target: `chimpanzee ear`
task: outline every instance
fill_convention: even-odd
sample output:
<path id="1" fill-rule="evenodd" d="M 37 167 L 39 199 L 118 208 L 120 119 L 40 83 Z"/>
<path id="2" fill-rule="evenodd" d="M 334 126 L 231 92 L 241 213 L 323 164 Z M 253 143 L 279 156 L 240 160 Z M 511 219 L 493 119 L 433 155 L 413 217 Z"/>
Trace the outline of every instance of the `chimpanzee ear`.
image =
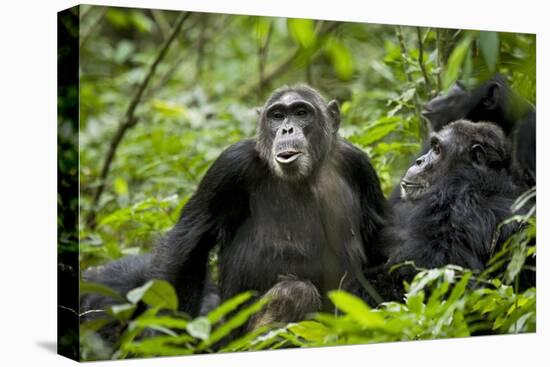
<path id="1" fill-rule="evenodd" d="M 489 85 L 487 89 L 487 93 L 483 100 L 483 106 L 488 110 L 492 110 L 496 108 L 498 106 L 500 98 L 501 91 L 500 90 L 500 85 L 496 82 L 494 82 Z"/>
<path id="2" fill-rule="evenodd" d="M 470 154 L 474 162 L 480 165 L 485 165 L 486 163 L 486 155 L 485 148 L 480 144 L 475 144 L 471 147 L 470 152 Z"/>
<path id="3" fill-rule="evenodd" d="M 341 119 L 340 110 L 338 102 L 336 100 L 332 100 L 327 104 L 327 109 L 332 119 L 332 123 L 333 131 L 334 132 L 338 131 Z"/>

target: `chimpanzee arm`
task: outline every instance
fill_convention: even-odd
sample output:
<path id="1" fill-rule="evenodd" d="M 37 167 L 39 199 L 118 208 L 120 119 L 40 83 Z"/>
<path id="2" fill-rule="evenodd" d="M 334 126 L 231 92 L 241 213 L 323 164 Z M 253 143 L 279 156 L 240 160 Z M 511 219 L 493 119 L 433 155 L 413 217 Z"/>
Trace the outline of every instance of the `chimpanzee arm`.
<path id="1" fill-rule="evenodd" d="M 364 246 L 365 253 L 369 264 L 378 264 L 383 261 L 381 250 L 381 231 L 384 227 L 386 223 L 388 211 L 386 200 L 381 189 L 378 177 L 366 154 L 348 142 L 344 140 L 343 161 L 344 173 L 355 189 L 360 202 L 361 214 L 361 234 Z"/>
<path id="2" fill-rule="evenodd" d="M 223 152 L 208 170 L 194 194 L 185 206 L 178 222 L 165 236 L 154 250 L 150 271 L 151 278 L 168 280 L 175 288 L 179 297 L 180 309 L 194 316 L 198 314 L 206 277 L 209 252 L 217 242 L 223 244 L 230 240 L 236 230 L 249 213 L 247 184 L 256 159 L 253 140 L 246 140 L 233 145 Z"/>

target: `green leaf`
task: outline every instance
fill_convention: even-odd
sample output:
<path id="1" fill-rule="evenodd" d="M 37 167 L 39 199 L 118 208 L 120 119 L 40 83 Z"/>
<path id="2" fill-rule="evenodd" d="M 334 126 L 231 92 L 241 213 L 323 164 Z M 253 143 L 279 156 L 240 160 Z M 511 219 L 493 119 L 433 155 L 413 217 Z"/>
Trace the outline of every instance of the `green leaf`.
<path id="1" fill-rule="evenodd" d="M 521 244 L 513 253 L 512 257 L 507 267 L 506 272 L 506 281 L 509 285 L 514 280 L 521 271 L 525 262 L 526 257 L 525 250 L 525 245 Z"/>
<path id="2" fill-rule="evenodd" d="M 325 45 L 325 50 L 329 57 L 336 72 L 336 73 L 341 80 L 349 80 L 353 75 L 355 68 L 353 56 L 349 49 L 340 41 L 334 37 L 331 37 L 326 40 Z"/>
<path id="3" fill-rule="evenodd" d="M 207 347 L 219 341 L 223 338 L 229 335 L 230 332 L 246 323 L 252 315 L 261 310 L 264 305 L 268 302 L 268 298 L 261 298 L 261 299 L 249 306 L 243 309 L 234 316 L 214 330 L 211 334 L 209 339 L 204 341 L 199 345 L 199 349 L 202 350 Z"/>
<path id="4" fill-rule="evenodd" d="M 155 99 L 157 100 L 153 100 L 151 105 L 154 111 L 159 113 L 166 117 L 171 118 L 178 118 L 187 116 L 187 110 L 181 105 L 176 104 L 166 101 Z"/>
<path id="5" fill-rule="evenodd" d="M 287 24 L 291 37 L 303 48 L 308 48 L 312 46 L 316 41 L 316 37 L 314 27 L 314 21 L 309 19 L 289 18 L 287 20 Z"/>
<path id="6" fill-rule="evenodd" d="M 129 320 L 132 316 L 136 308 L 136 305 L 134 304 L 125 303 L 125 304 L 118 305 L 114 305 L 108 308 L 107 309 L 107 313 L 114 317 L 120 321 L 125 321 Z"/>
<path id="7" fill-rule="evenodd" d="M 130 13 L 130 18 L 131 22 L 138 31 L 144 33 L 150 33 L 152 29 L 154 24 L 152 20 L 141 11 L 139 10 L 135 10 Z"/>
<path id="8" fill-rule="evenodd" d="M 226 346 L 221 349 L 220 352 L 226 352 L 243 350 L 248 349 L 251 345 L 255 344 L 255 340 L 260 336 L 265 333 L 269 331 L 270 327 L 268 325 L 264 325 L 253 330 L 249 332 L 243 336 L 233 341 Z"/>
<path id="9" fill-rule="evenodd" d="M 193 340 L 189 335 L 183 334 L 176 336 L 160 336 L 144 339 L 137 342 L 129 342 L 123 345 L 124 351 L 141 356 L 172 356 L 193 354 L 194 350 L 190 344 Z"/>
<path id="10" fill-rule="evenodd" d="M 379 314 L 371 310 L 364 301 L 359 298 L 344 291 L 331 291 L 328 295 L 329 299 L 341 310 L 353 319 L 358 322 L 363 326 L 367 328 L 382 328 L 385 322 L 383 317 Z"/>
<path id="11" fill-rule="evenodd" d="M 188 321 L 180 318 L 176 318 L 168 316 L 157 316 L 143 315 L 133 321 L 136 327 L 149 327 L 153 328 L 160 327 L 164 327 L 174 329 L 184 329 L 187 327 Z"/>
<path id="12" fill-rule="evenodd" d="M 178 299 L 175 291 L 171 284 L 163 280 L 152 280 L 143 285 L 128 292 L 127 298 L 130 302 L 135 303 L 139 302 L 140 300 L 150 306 L 159 306 L 157 307 L 173 310 L 177 310 L 178 306 Z"/>
<path id="13" fill-rule="evenodd" d="M 424 311 L 425 306 L 423 302 L 424 302 L 424 293 L 425 292 L 421 291 L 420 292 L 414 293 L 407 295 L 406 302 L 408 308 L 410 312 L 411 312 L 418 315 L 423 313 Z"/>
<path id="14" fill-rule="evenodd" d="M 461 68 L 463 62 L 467 54 L 467 52 L 474 38 L 475 33 L 469 32 L 455 48 L 451 54 L 449 58 L 446 71 L 444 75 L 443 81 L 443 85 L 444 89 L 449 88 L 457 79 L 459 75 Z"/>
<path id="15" fill-rule="evenodd" d="M 211 324 L 215 323 L 222 319 L 224 316 L 233 311 L 242 304 L 247 301 L 253 296 L 253 292 L 246 292 L 237 295 L 226 301 L 222 304 L 212 311 L 206 316 Z"/>
<path id="16" fill-rule="evenodd" d="M 198 317 L 192 321 L 187 324 L 186 329 L 190 335 L 194 337 L 203 340 L 207 340 L 210 335 L 211 329 L 211 325 L 209 321 L 206 317 Z"/>
<path id="17" fill-rule="evenodd" d="M 124 179 L 120 177 L 116 177 L 113 184 L 115 193 L 120 196 L 127 196 L 128 194 L 128 183 Z"/>
<path id="18" fill-rule="evenodd" d="M 364 146 L 368 146 L 382 139 L 392 132 L 396 130 L 401 127 L 402 118 L 395 116 L 397 117 L 385 117 L 368 126 L 362 133 L 360 138 L 358 139 L 358 143 Z"/>
<path id="19" fill-rule="evenodd" d="M 104 295 L 112 298 L 117 301 L 123 302 L 126 300 L 120 294 L 108 287 L 104 285 L 98 283 L 88 282 L 80 282 L 80 294 L 81 296 L 85 294 L 91 293 L 95 293 Z"/>
<path id="20" fill-rule="evenodd" d="M 482 55 L 489 70 L 492 74 L 496 70 L 496 66 L 498 62 L 499 58 L 499 49 L 500 47 L 499 36 L 497 32 L 482 31 L 479 35 L 479 44 Z"/>
<path id="21" fill-rule="evenodd" d="M 130 22 L 130 20 L 128 16 L 127 17 L 127 12 L 114 8 L 109 8 L 106 13 L 105 16 L 108 21 L 114 26 L 118 28 L 125 28 L 129 26 Z"/>
<path id="22" fill-rule="evenodd" d="M 322 324 L 318 322 L 314 321 L 304 321 L 297 324 L 288 327 L 289 330 L 298 336 L 306 340 L 319 343 L 323 343 L 326 337 L 331 334 L 331 330 Z"/>

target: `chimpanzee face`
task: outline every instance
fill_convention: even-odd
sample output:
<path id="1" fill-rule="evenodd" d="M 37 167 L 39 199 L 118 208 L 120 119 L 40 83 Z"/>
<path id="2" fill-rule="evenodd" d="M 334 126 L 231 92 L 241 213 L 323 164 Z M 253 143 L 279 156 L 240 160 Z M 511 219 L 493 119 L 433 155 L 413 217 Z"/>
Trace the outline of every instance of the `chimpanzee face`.
<path id="1" fill-rule="evenodd" d="M 327 104 L 318 97 L 309 94 L 307 89 L 289 89 L 271 98 L 263 109 L 259 129 L 258 149 L 263 157 L 268 163 L 275 175 L 287 180 L 299 180 L 309 177 L 314 168 L 322 162 L 331 148 L 334 137 L 337 131 L 340 118 L 338 104 L 334 100 Z"/>
<path id="2" fill-rule="evenodd" d="M 419 157 L 406 173 L 401 182 L 401 197 L 405 200 L 415 200 L 421 197 L 431 188 L 441 183 L 449 182 L 448 178 L 452 174 L 456 176 L 462 173 L 465 178 L 470 172 L 507 168 L 509 163 L 509 157 L 506 139 L 501 129 L 489 123 L 474 123 L 464 120 L 460 120 L 447 126 L 437 133 L 432 133 L 430 139 L 430 148 L 427 153 Z"/>
<path id="3" fill-rule="evenodd" d="M 274 137 L 272 149 L 273 158 L 279 167 L 283 170 L 289 170 L 296 169 L 306 173 L 309 165 L 309 144 L 308 139 L 311 139 L 312 126 L 316 119 L 316 112 L 313 105 L 299 96 L 297 93 L 289 92 L 283 96 L 273 104 L 269 106 L 266 112 L 267 126 L 271 131 Z"/>
<path id="4" fill-rule="evenodd" d="M 422 194 L 434 184 L 437 178 L 444 174 L 448 165 L 446 161 L 447 156 L 452 153 L 450 151 L 450 137 L 442 134 L 433 133 L 430 138 L 430 148 L 428 152 L 416 159 L 414 164 L 408 169 L 400 184 L 401 188 L 401 197 L 404 199 L 413 200 L 422 196 Z"/>

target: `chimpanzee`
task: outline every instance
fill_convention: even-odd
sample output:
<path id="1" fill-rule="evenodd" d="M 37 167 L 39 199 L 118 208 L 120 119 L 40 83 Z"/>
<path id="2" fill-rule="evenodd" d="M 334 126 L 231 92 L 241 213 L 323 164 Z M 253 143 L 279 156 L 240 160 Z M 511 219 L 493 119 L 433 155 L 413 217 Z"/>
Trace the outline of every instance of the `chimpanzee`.
<path id="1" fill-rule="evenodd" d="M 219 243 L 219 284 L 222 301 L 244 291 L 253 290 L 272 297 L 272 302 L 257 322 L 300 320 L 310 313 L 329 306 L 325 295 L 328 290 L 342 288 L 353 291 L 359 287 L 357 277 L 362 268 L 378 260 L 376 241 L 386 221 L 386 204 L 377 176 L 365 153 L 338 136 L 340 113 L 337 101 L 326 102 L 317 91 L 305 85 L 277 89 L 261 109 L 256 138 L 241 141 L 227 148 L 211 166 L 183 210 L 177 224 L 168 232 L 146 260 L 146 275 L 138 265 L 140 275 L 123 277 L 132 289 L 146 279 L 165 279 L 174 286 L 179 297 L 181 310 L 193 316 L 199 314 L 206 286 L 208 253 Z M 101 281 L 120 275 L 120 270 L 128 276 L 139 261 L 129 260 L 127 268 L 107 266 L 100 277 L 90 277 Z M 120 284 L 118 289 L 127 289 L 127 284 Z"/>
<path id="2" fill-rule="evenodd" d="M 493 240 L 498 225 L 511 215 L 510 208 L 520 192 L 512 178 L 509 144 L 501 128 L 493 124 L 482 122 L 475 123 L 465 120 L 459 120 L 443 127 L 439 132 L 431 134 L 429 151 L 418 158 L 408 170 L 400 183 L 401 200 L 393 206 L 393 218 L 384 235 L 390 239 L 386 248 L 389 266 L 412 260 L 417 267 L 430 268 L 453 264 L 472 269 L 483 269 L 495 249 L 515 230 L 514 225 L 502 226 L 495 244 Z M 407 279 L 412 275 L 411 268 L 404 267 L 398 273 L 395 286 L 399 287 L 403 278 Z"/>
<path id="3" fill-rule="evenodd" d="M 424 107 L 423 115 L 430 121 L 433 131 L 437 132 L 449 123 L 463 118 L 475 122 L 482 121 L 494 123 L 501 127 L 512 142 L 514 170 L 520 182 L 532 187 L 536 182 L 536 113 L 534 107 L 518 95 L 511 89 L 503 76 L 498 74 L 471 92 L 467 91 L 462 84 L 458 83 L 452 86 L 446 95 L 436 97 L 427 103 Z"/>
<path id="4" fill-rule="evenodd" d="M 149 277 L 169 280 L 176 288 L 184 310 L 193 316 L 197 314 L 204 286 L 208 253 L 217 242 L 220 246 L 219 265 L 221 299 L 227 299 L 248 289 L 264 293 L 277 286 L 280 276 L 293 276 L 294 280 L 284 279 L 285 288 L 291 287 L 303 297 L 315 294 L 312 285 L 323 296 L 330 289 L 350 288 L 355 279 L 355 272 L 375 257 L 375 241 L 384 224 L 385 202 L 376 173 L 364 153 L 339 137 L 340 111 L 336 101 L 325 102 L 318 92 L 307 86 L 278 88 L 270 97 L 261 111 L 256 138 L 238 142 L 224 151 L 207 172 L 196 192 L 186 205 L 178 222 L 153 251 Z M 296 313 L 298 319 L 316 309 L 304 309 Z M 313 302 L 299 301 L 303 304 L 317 304 Z"/>

